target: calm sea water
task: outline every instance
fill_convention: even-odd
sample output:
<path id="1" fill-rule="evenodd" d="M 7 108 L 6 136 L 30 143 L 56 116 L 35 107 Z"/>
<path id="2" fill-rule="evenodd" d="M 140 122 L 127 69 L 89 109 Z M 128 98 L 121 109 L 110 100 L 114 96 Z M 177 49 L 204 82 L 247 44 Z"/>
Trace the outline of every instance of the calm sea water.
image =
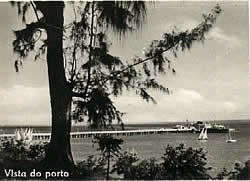
<path id="1" fill-rule="evenodd" d="M 135 150 L 138 154 L 141 159 L 155 157 L 156 159 L 160 159 L 164 152 L 166 144 L 177 146 L 181 143 L 185 144 L 185 147 L 203 148 L 207 154 L 208 166 L 210 166 L 214 169 L 210 173 L 214 175 L 221 171 L 224 167 L 231 171 L 234 166 L 234 162 L 241 162 L 243 163 L 249 159 L 249 125 L 248 121 L 243 121 L 239 122 L 231 122 L 230 125 L 231 128 L 235 128 L 241 132 L 234 133 L 233 138 L 238 140 L 236 143 L 226 143 L 227 134 L 221 133 L 212 133 L 208 134 L 208 142 L 200 142 L 198 139 L 199 134 L 185 133 L 172 133 L 151 135 L 123 136 L 120 138 L 124 139 L 123 150 Z M 80 160 L 90 155 L 94 155 L 98 156 L 100 153 L 96 151 L 97 145 L 93 146 L 91 139 L 85 139 L 72 142 L 72 147 L 73 153 L 75 160 Z M 154 125 L 153 127 L 159 127 L 159 125 Z M 144 125 L 144 127 L 150 127 L 149 125 L 147 126 Z M 160 127 L 168 127 L 162 125 Z M 135 127 L 139 127 L 136 124 Z"/>
<path id="2" fill-rule="evenodd" d="M 122 146 L 122 150 L 135 150 L 138 154 L 141 159 L 144 159 L 154 157 L 157 159 L 160 159 L 164 152 L 166 145 L 168 144 L 176 146 L 182 143 L 187 147 L 202 148 L 207 154 L 208 166 L 214 167 L 211 173 L 215 175 L 217 173 L 221 171 L 224 167 L 230 170 L 234 167 L 234 163 L 237 161 L 244 163 L 246 161 L 250 158 L 249 149 L 249 121 L 246 120 L 242 121 L 237 121 L 233 121 L 219 122 L 226 125 L 230 125 L 231 128 L 235 128 L 241 132 L 234 133 L 233 138 L 238 140 L 236 143 L 226 143 L 226 134 L 222 133 L 208 133 L 208 142 L 200 142 L 198 139 L 199 134 L 185 133 L 173 133 L 150 135 L 122 136 L 120 138 L 124 139 L 124 144 Z M 92 139 L 72 140 L 72 150 L 75 161 L 79 161 L 85 159 L 90 155 L 100 156 L 100 152 L 96 151 L 97 145 L 93 146 Z M 161 128 L 171 127 L 175 124 L 158 123 L 154 124 L 147 124 L 127 125 L 126 128 L 133 129 Z M 1 133 L 14 133 L 15 127 L 3 127 L 0 129 Z M 33 127 L 35 132 L 49 132 L 50 128 L 46 126 L 41 127 Z M 86 126 L 85 128 L 73 128 L 72 132 L 73 131 L 79 131 L 86 130 Z"/>

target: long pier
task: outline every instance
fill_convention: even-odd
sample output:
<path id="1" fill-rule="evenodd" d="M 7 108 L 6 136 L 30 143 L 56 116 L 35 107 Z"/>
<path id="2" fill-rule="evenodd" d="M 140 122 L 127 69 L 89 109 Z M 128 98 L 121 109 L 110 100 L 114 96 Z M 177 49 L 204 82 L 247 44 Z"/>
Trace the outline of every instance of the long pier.
<path id="1" fill-rule="evenodd" d="M 194 131 L 191 129 L 186 129 L 166 128 L 162 128 L 160 129 L 150 129 L 134 130 L 114 131 L 95 131 L 75 132 L 71 132 L 71 139 L 79 139 L 92 138 L 96 136 L 106 135 L 121 136 L 125 136 L 144 135 L 156 134 L 173 133 L 189 133 Z M 32 133 L 32 140 L 49 141 L 51 136 L 51 133 Z M 5 138 L 11 138 L 15 137 L 15 134 L 0 134 L 0 139 Z"/>

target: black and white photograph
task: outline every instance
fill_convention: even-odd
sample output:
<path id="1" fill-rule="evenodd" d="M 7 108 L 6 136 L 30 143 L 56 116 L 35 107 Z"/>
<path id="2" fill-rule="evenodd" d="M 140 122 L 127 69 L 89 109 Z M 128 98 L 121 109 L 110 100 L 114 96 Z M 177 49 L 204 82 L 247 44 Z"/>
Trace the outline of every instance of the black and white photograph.
<path id="1" fill-rule="evenodd" d="M 249 5 L 247 1 L 99 1 L 0 1 L 0 8 L 0 126 L 0 180 L 155 180 L 250 180 L 249 123 Z"/>

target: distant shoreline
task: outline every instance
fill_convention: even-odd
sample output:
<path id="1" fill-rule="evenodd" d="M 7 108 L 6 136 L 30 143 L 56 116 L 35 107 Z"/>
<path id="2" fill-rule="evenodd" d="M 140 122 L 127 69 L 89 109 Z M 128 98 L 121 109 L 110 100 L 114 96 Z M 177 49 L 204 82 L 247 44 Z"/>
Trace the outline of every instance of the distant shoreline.
<path id="1" fill-rule="evenodd" d="M 128 126 L 135 126 L 152 125 L 168 125 L 183 124 L 187 124 L 187 122 L 185 121 L 175 121 L 173 122 L 148 122 L 142 123 L 144 122 L 130 123 L 124 123 L 125 127 Z M 246 123 L 250 123 L 250 119 L 241 119 L 239 120 L 236 119 L 232 120 L 205 120 L 201 122 L 207 122 L 214 123 L 212 122 L 223 124 L 229 124 Z M 43 128 L 51 127 L 51 125 L 27 125 L 23 124 L 25 125 L 0 125 L 0 128 L 27 128 L 38 127 Z M 87 124 L 83 125 L 79 125 L 75 124 L 71 126 L 74 127 L 84 127 L 88 126 Z M 194 121 L 190 120 L 189 119 L 188 123 L 196 123 L 198 121 L 202 121 L 200 120 Z M 115 126 L 117 126 L 117 124 L 112 124 Z"/>

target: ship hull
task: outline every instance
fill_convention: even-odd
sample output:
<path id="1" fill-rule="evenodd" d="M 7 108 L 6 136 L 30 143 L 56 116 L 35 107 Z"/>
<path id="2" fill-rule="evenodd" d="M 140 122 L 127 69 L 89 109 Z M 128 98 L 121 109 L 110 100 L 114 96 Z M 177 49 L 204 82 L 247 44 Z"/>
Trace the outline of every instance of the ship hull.
<path id="1" fill-rule="evenodd" d="M 207 133 L 228 133 L 228 129 L 221 129 L 211 128 L 207 128 Z M 199 133 L 202 131 L 200 130 L 196 131 Z"/>

